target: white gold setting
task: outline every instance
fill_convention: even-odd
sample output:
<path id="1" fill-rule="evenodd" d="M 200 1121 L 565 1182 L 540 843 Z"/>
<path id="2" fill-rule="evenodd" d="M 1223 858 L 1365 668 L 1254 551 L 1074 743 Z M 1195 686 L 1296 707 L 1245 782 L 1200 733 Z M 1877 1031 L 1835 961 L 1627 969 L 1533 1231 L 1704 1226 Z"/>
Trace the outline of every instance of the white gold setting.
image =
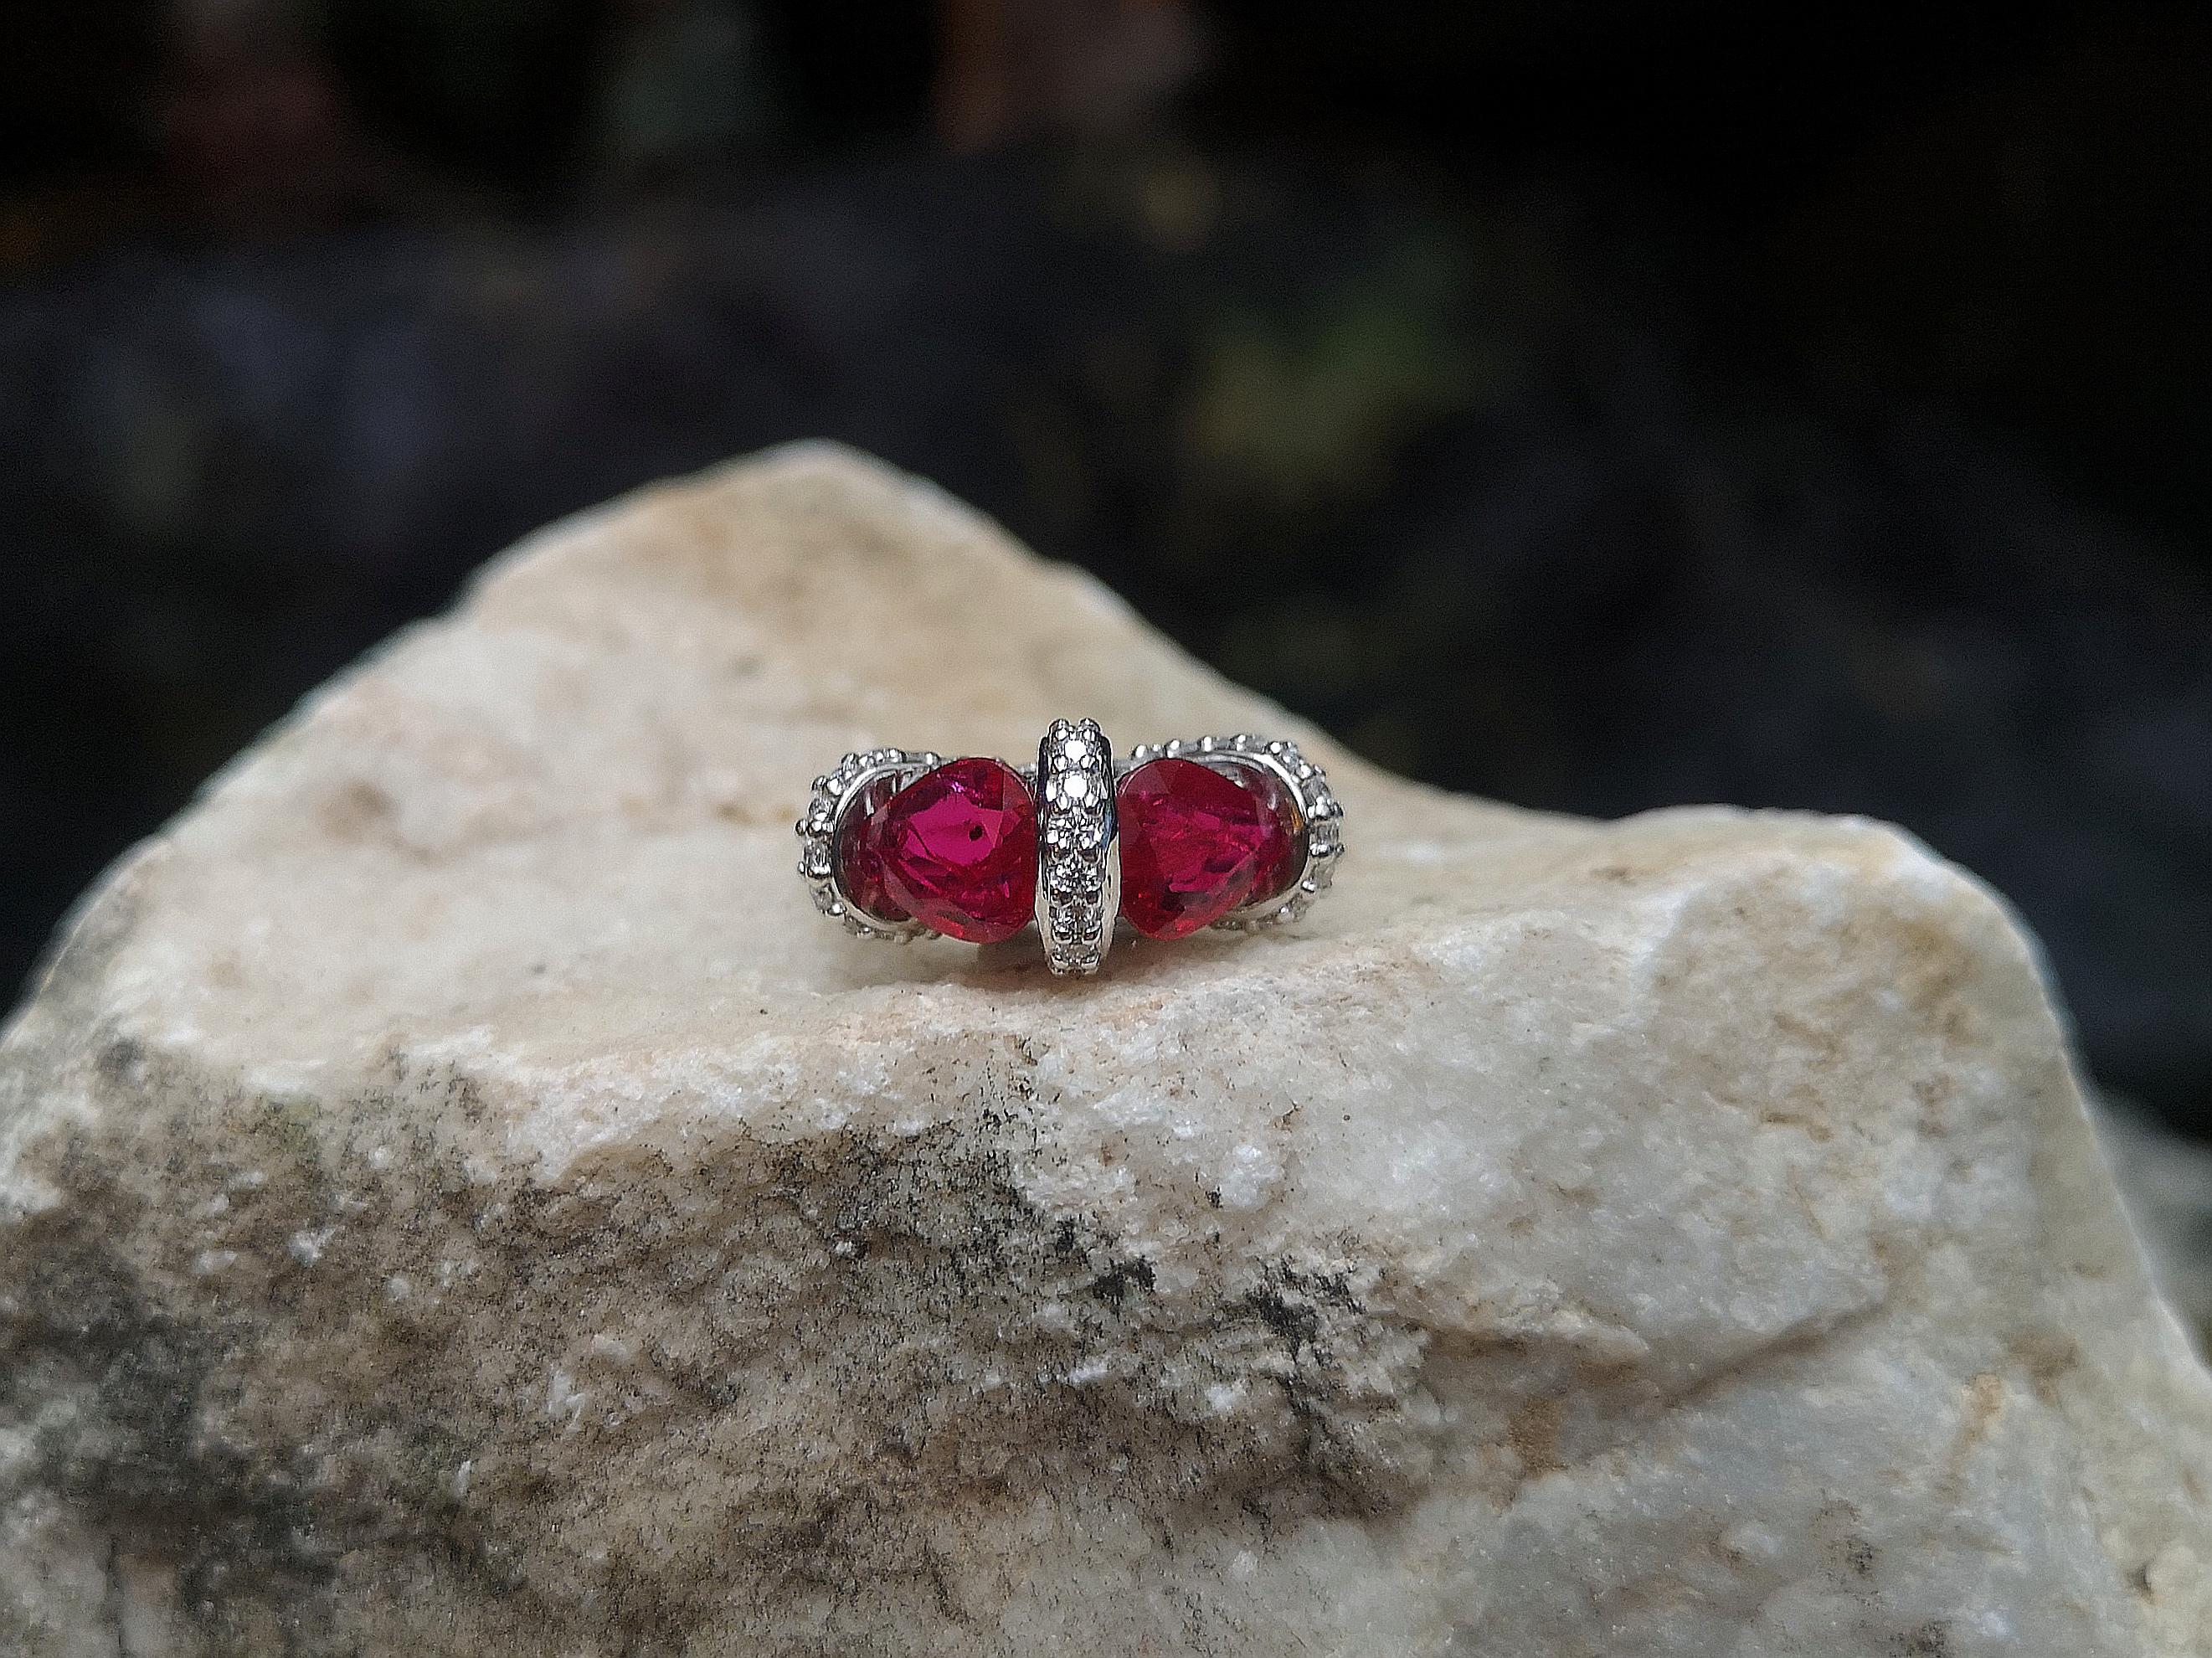
<path id="1" fill-rule="evenodd" d="M 1212 924 L 1218 929 L 1250 932 L 1296 921 L 1333 882 L 1335 867 L 1343 856 L 1342 808 L 1330 790 L 1323 769 L 1304 758 L 1294 742 L 1240 733 L 1139 745 L 1130 752 L 1123 774 L 1151 760 L 1164 757 L 1190 759 L 1218 768 L 1243 766 L 1269 774 L 1285 787 L 1297 810 L 1306 857 L 1297 880 L 1285 891 L 1246 905 Z"/>
<path id="2" fill-rule="evenodd" d="M 795 826 L 803 847 L 798 872 L 805 879 L 817 908 L 856 935 L 902 942 L 941 936 L 919 921 L 890 922 L 870 914 L 854 903 L 841 887 L 836 846 L 848 815 L 874 794 L 894 793 L 943 762 L 937 753 L 886 748 L 846 754 L 833 771 L 815 780 L 806 811 Z"/>
<path id="3" fill-rule="evenodd" d="M 1039 866 L 1035 914 L 1050 969 L 1058 975 L 1086 976 L 1097 971 L 1111 944 L 1119 904 L 1120 856 L 1111 745 L 1095 720 L 1075 722 L 1055 720 L 1040 746 L 1036 775 Z"/>
<path id="4" fill-rule="evenodd" d="M 1297 920 L 1331 884 L 1344 852 L 1341 809 L 1321 768 L 1304 757 L 1294 742 L 1238 732 L 1139 745 L 1119 762 L 1097 721 L 1057 720 L 1040 744 L 1036 763 L 1016 768 L 1032 792 L 1036 812 L 1037 867 L 1034 914 L 1048 964 L 1054 975 L 1081 977 L 1097 974 L 1111 946 L 1120 905 L 1121 872 L 1117 799 L 1119 781 L 1146 762 L 1161 758 L 1189 759 L 1220 770 L 1250 769 L 1273 779 L 1294 808 L 1304 860 L 1297 879 L 1285 890 L 1244 905 L 1211 924 L 1219 929 L 1249 932 Z M 805 811 L 795 827 L 803 847 L 799 869 L 817 908 L 857 936 L 900 942 L 941 936 L 921 920 L 890 921 L 860 908 L 842 886 L 840 841 L 848 823 L 945 762 L 937 752 L 882 748 L 846 754 L 832 771 L 815 780 Z"/>

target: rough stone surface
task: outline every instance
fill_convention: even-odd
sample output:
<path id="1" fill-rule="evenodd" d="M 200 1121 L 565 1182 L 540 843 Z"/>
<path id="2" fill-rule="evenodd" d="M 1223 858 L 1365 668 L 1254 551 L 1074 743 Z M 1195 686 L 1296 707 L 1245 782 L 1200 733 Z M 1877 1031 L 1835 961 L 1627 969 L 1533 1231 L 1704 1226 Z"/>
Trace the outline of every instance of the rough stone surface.
<path id="1" fill-rule="evenodd" d="M 1787 1655 L 2201 1654 L 2212 1648 L 2212 1389 L 2150 1286 L 2094 1139 L 2030 947 L 1986 891 L 1871 823 L 1698 809 L 1599 826 L 1449 799 L 1376 774 L 1172 653 L 1094 586 L 1041 566 L 944 497 L 834 451 L 788 451 L 561 525 L 493 568 L 454 618 L 414 630 L 314 700 L 103 884 L 0 1048 L 0 1651 L 13 1655 L 628 1654 Z M 852 939 L 813 913 L 788 829 L 811 775 L 847 747 L 890 741 L 1020 756 L 1054 714 L 1097 713 L 1120 742 L 1267 726 L 1313 744 L 1346 802 L 1353 857 L 1328 902 L 1282 934 L 1122 944 L 1097 981 L 1052 981 L 1033 942 L 894 947 Z"/>

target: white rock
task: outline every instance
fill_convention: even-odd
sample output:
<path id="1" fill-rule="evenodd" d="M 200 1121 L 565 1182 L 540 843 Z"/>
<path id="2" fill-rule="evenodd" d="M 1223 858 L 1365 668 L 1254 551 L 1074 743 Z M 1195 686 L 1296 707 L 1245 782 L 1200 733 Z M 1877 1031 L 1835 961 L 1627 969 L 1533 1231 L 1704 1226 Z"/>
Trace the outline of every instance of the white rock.
<path id="1" fill-rule="evenodd" d="M 2118 1183 L 2125 1207 L 2146 1247 L 2154 1280 L 2197 1340 L 2200 1357 L 2212 1346 L 2212 1149 L 2185 1140 L 2160 1127 L 2142 1108 L 2107 1096 L 2103 1110 L 2092 1112 Z"/>
<path id="2" fill-rule="evenodd" d="M 551 530 L 493 568 L 455 617 L 412 631 L 318 696 L 103 885 L 0 1049 L 0 1644 L 13 1654 L 1043 1655 L 2182 1655 L 2212 1651 L 2212 1389 L 2151 1290 L 2098 1153 L 2029 945 L 1986 891 L 1876 824 L 1700 809 L 1600 827 L 1451 799 L 1378 774 L 1175 653 L 1093 585 L 1041 565 L 937 493 L 839 452 L 807 447 L 648 494 Z M 889 947 L 848 938 L 810 908 L 788 828 L 812 776 L 847 748 L 890 742 L 1024 756 L 1054 714 L 1097 714 L 1121 744 L 1255 726 L 1312 740 L 1347 803 L 1353 856 L 1331 897 L 1288 934 L 1119 948 L 1099 981 L 1054 981 L 1034 945 Z"/>

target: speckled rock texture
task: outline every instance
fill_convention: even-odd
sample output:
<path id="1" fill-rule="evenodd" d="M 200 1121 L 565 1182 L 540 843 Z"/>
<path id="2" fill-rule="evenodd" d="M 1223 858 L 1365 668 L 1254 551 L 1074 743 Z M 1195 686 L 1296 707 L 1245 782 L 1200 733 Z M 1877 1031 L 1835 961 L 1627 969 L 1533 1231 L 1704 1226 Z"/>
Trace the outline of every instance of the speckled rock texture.
<path id="1" fill-rule="evenodd" d="M 1695 809 L 1601 826 L 1444 797 L 1376 773 L 1177 654 L 1111 599 L 927 488 L 842 452 L 805 447 L 646 494 L 552 529 L 491 568 L 453 617 L 411 631 L 309 702 L 89 899 L 0 1050 L 0 1652 L 23 1655 L 2184 1655 L 2212 1651 L 2212 1390 L 2151 1288 L 2094 1139 L 2032 948 L 1986 890 L 1872 823 Z M 863 943 L 818 917 L 794 872 L 791 823 L 811 776 L 848 747 L 895 742 L 1023 756 L 1054 714 L 1096 714 L 1121 743 L 1253 726 L 1310 740 L 1346 802 L 1352 856 L 1329 900 L 1285 933 L 1119 946 L 1099 980 L 1053 981 L 1035 945 Z"/>

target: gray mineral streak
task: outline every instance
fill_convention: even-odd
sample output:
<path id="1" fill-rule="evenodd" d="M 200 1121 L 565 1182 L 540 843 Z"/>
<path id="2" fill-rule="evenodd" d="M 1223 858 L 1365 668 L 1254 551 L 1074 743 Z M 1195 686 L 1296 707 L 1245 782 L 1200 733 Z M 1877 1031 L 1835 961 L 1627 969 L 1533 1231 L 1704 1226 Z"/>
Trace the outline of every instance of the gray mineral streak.
<path id="1" fill-rule="evenodd" d="M 2031 944 L 1990 893 L 1898 832 L 1869 822 L 1701 808 L 1598 825 L 1449 798 L 1382 774 L 1178 654 L 1111 598 L 928 489 L 846 452 L 808 446 L 653 490 L 551 529 L 494 565 L 452 617 L 407 631 L 240 759 L 88 901 L 0 1050 L 0 1651 L 20 1658 L 382 1655 L 1216 1655 L 1959 1658 L 2212 1652 L 2212 1388 L 2151 1288 L 2097 1147 Z M 1059 714 L 1098 715 L 1120 743 L 1254 727 L 1309 741 L 1340 786 L 1352 856 L 1328 901 L 1284 933 L 1120 946 L 1099 980 L 1053 981 L 1036 946 L 857 941 L 813 912 L 789 828 L 812 776 L 847 748 L 888 742 L 1023 756 Z"/>

